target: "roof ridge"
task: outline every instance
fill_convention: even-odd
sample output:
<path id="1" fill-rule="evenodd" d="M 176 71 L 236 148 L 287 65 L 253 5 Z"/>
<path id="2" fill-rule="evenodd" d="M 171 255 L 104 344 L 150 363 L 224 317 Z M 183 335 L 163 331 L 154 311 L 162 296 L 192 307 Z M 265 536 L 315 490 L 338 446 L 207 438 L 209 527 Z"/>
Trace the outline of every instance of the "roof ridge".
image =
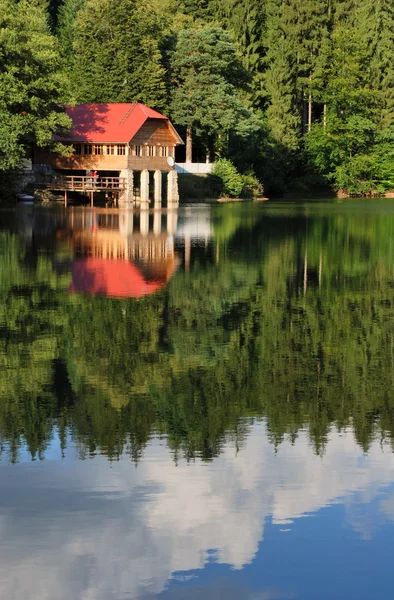
<path id="1" fill-rule="evenodd" d="M 119 125 L 123 125 L 127 119 L 130 115 L 131 113 L 137 105 L 136 103 L 132 103 L 132 104 L 128 110 L 125 114 L 120 121 Z"/>

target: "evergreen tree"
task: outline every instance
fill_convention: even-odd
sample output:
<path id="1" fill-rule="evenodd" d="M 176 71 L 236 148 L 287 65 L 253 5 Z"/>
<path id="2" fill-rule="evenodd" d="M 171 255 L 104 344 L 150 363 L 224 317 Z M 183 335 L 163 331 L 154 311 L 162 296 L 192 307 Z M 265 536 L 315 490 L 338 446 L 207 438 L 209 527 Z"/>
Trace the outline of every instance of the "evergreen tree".
<path id="1" fill-rule="evenodd" d="M 3 170 L 17 167 L 29 148 L 34 144 L 44 146 L 52 143 L 52 135 L 61 127 L 68 127 L 70 123 L 61 108 L 65 84 L 60 68 L 60 58 L 55 38 L 50 33 L 47 20 L 46 5 L 40 0 L 21 0 L 17 2 L 10 0 L 0 0 L 0 168 Z"/>
<path id="2" fill-rule="evenodd" d="M 297 100 L 299 107 L 299 111 L 302 116 L 304 133 L 310 130 L 313 116 L 313 104 L 316 100 L 320 100 L 324 85 L 324 79 L 330 60 L 330 51 L 329 34 L 331 11 L 330 0 L 289 0 L 284 11 L 286 36 L 292 45 L 291 53 L 296 59 L 295 67 Z"/>
<path id="3" fill-rule="evenodd" d="M 375 117 L 378 99 L 377 91 L 372 88 L 369 71 L 368 48 L 364 45 L 359 15 L 352 7 L 348 0 L 338 0 L 335 6 L 334 23 L 332 35 L 332 54 L 325 93 L 325 100 L 327 104 L 327 122 L 316 126 L 307 145 L 313 156 L 316 165 L 336 187 L 345 189 L 352 193 L 366 193 L 373 188 L 376 175 L 374 171 L 373 151 L 377 140 L 377 127 Z"/>
<path id="4" fill-rule="evenodd" d="M 85 0 L 64 0 L 63 4 L 61 5 L 58 13 L 57 26 L 57 30 L 56 32 L 60 42 L 61 53 L 65 60 L 67 66 L 71 69 L 74 62 L 73 57 L 74 59 L 73 45 L 75 34 L 75 22 L 77 14 L 82 7 Z"/>
<path id="5" fill-rule="evenodd" d="M 283 2 L 272 0 L 268 3 L 267 34 L 268 47 L 266 84 L 270 103 L 267 114 L 275 138 L 289 148 L 295 150 L 298 146 L 300 133 L 309 131 L 311 127 L 314 101 L 321 101 L 330 54 L 329 29 L 331 14 L 330 0 L 287 0 Z"/>
<path id="6" fill-rule="evenodd" d="M 394 124 L 394 4 L 389 0 L 382 0 L 378 2 L 371 0 L 364 0 L 359 9 L 360 29 L 363 34 L 363 42 L 368 52 L 368 59 L 370 63 L 370 75 L 372 87 L 379 91 L 380 103 L 380 109 L 378 113 L 378 123 L 384 129 Z"/>
<path id="7" fill-rule="evenodd" d="M 265 48 L 264 43 L 265 21 L 265 9 L 260 0 L 211 0 L 212 11 L 214 16 L 219 19 L 221 25 L 232 33 L 240 48 L 242 55 L 242 60 L 245 67 L 252 77 L 251 91 L 252 101 L 255 106 L 261 106 L 264 98 L 263 85 L 263 79 Z"/>
<path id="8" fill-rule="evenodd" d="M 147 10 L 146 6 L 131 0 L 87 0 L 76 17 L 74 46 L 75 58 L 75 68 L 71 77 L 75 96 L 78 102 L 109 102 L 142 101 L 163 111 L 166 106 L 165 72 L 161 62 L 160 46 L 161 30 L 159 19 L 156 12 Z"/>
<path id="9" fill-rule="evenodd" d="M 208 17 L 210 13 L 209 0 L 181 0 L 179 9 L 184 13 L 193 17 L 193 19 L 204 20 Z"/>
<path id="10" fill-rule="evenodd" d="M 50 19 L 50 23 L 54 31 L 56 29 L 58 20 L 59 10 L 64 1 L 65 0 L 50 0 L 46 3 L 48 4 L 48 8 Z"/>
<path id="11" fill-rule="evenodd" d="M 228 132 L 250 119 L 250 113 L 240 99 L 238 92 L 241 86 L 246 84 L 246 74 L 239 60 L 232 38 L 221 28 L 211 26 L 195 29 L 187 29 L 179 32 L 176 46 L 171 59 L 172 76 L 175 83 L 171 105 L 171 113 L 176 124 L 187 126 L 186 145 L 186 160 L 191 161 L 192 130 L 204 135 L 217 134 L 219 147 L 224 142 Z"/>
<path id="12" fill-rule="evenodd" d="M 276 142 L 280 144 L 287 149 L 293 151 L 299 147 L 300 127 L 300 117 L 296 94 L 296 71 L 295 66 L 296 58 L 292 52 L 292 46 L 285 30 L 285 13 L 286 5 L 279 0 L 270 0 L 267 4 L 267 52 L 266 59 L 267 69 L 265 77 L 265 84 L 269 101 L 267 112 L 268 125 Z"/>

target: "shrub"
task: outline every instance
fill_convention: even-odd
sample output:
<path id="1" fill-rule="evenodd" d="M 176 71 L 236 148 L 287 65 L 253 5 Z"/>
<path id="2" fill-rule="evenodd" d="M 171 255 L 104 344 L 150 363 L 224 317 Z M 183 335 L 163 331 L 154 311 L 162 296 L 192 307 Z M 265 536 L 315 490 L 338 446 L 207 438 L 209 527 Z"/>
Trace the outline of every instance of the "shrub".
<path id="1" fill-rule="evenodd" d="M 243 186 L 242 195 L 248 198 L 260 196 L 263 196 L 264 190 L 262 185 L 256 176 L 253 171 L 249 171 L 242 175 L 243 182 Z"/>
<path id="2" fill-rule="evenodd" d="M 224 158 L 220 158 L 213 164 L 212 174 L 216 181 L 219 188 L 218 191 L 221 196 L 226 196 L 235 198 L 241 195 L 244 185 L 244 180 L 242 175 L 238 172 L 236 168 L 230 160 Z"/>

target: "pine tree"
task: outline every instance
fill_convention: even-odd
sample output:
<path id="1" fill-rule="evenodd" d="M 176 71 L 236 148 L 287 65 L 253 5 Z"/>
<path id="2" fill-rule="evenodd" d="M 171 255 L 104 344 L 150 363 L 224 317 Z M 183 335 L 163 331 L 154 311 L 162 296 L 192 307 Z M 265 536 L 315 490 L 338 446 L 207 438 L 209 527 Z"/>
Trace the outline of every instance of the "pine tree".
<path id="1" fill-rule="evenodd" d="M 265 21 L 265 6 L 262 5 L 261 0 L 211 0 L 210 4 L 213 15 L 218 18 L 220 23 L 223 27 L 231 32 L 239 46 L 242 54 L 242 60 L 245 67 L 252 79 L 251 90 L 252 101 L 255 106 L 262 106 L 264 100 L 263 81 L 264 62 L 265 48 L 264 43 Z"/>
<path id="2" fill-rule="evenodd" d="M 368 55 L 371 86 L 379 91 L 380 101 L 380 109 L 378 113 L 378 123 L 384 129 L 394 124 L 394 6 L 391 0 L 364 0 L 359 9 L 360 28 Z"/>
<path id="3" fill-rule="evenodd" d="M 187 15 L 192 15 L 193 19 L 200 20 L 204 20 L 208 17 L 210 13 L 209 6 L 209 0 L 181 0 L 179 8 L 183 13 Z"/>
<path id="4" fill-rule="evenodd" d="M 321 94 L 324 87 L 324 74 L 328 66 L 330 58 L 330 46 L 328 41 L 330 21 L 330 0 L 290 0 L 287 5 L 286 18 L 286 26 L 287 35 L 293 45 L 292 53 L 296 58 L 296 72 L 297 96 L 300 112 L 303 116 L 303 132 L 310 131 L 312 122 L 313 110 L 313 103 L 321 98 Z"/>
<path id="5" fill-rule="evenodd" d="M 60 68 L 60 60 L 56 40 L 50 33 L 47 20 L 46 3 L 39 0 L 21 0 L 17 3 L 12 0 L 0 0 L 0 55 L 1 59 L 0 78 L 0 170 L 17 167 L 27 150 L 34 144 L 41 146 L 52 144 L 52 134 L 62 127 L 68 127 L 70 122 L 62 110 L 61 106 L 64 99 L 65 84 Z"/>
<path id="6" fill-rule="evenodd" d="M 56 32 L 60 43 L 61 53 L 65 60 L 66 64 L 69 68 L 72 68 L 74 61 L 74 56 L 73 45 L 75 34 L 75 22 L 77 14 L 82 7 L 85 0 L 64 0 L 63 4 L 60 6 L 57 21 L 57 28 Z"/>
<path id="7" fill-rule="evenodd" d="M 267 4 L 267 52 L 266 59 L 267 69 L 265 75 L 265 85 L 269 104 L 267 110 L 268 125 L 274 139 L 286 149 L 293 151 L 299 147 L 300 129 L 300 116 L 296 93 L 296 60 L 288 37 L 285 30 L 285 5 L 279 0 L 270 0 Z"/>
<path id="8" fill-rule="evenodd" d="M 238 91 L 246 79 L 246 74 L 240 62 L 231 36 L 219 27 L 207 26 L 201 28 L 179 31 L 176 47 L 171 58 L 172 75 L 175 86 L 172 97 L 171 108 L 172 117 L 177 124 L 186 126 L 187 131 L 186 142 L 186 160 L 191 162 L 192 130 L 206 136 L 216 134 L 220 146 L 230 130 L 234 130 L 241 121 L 248 121 L 250 114 L 245 105 L 241 102 Z"/>
<path id="9" fill-rule="evenodd" d="M 155 12 L 147 10 L 146 6 L 131 0 L 86 0 L 82 8 L 77 15 L 75 26 L 75 37 L 73 46 L 75 54 L 75 68 L 71 76 L 75 96 L 79 102 L 98 102 L 143 101 L 160 110 L 165 110 L 167 100 L 164 69 L 161 63 L 160 43 L 161 33 L 161 25 Z"/>
<path id="10" fill-rule="evenodd" d="M 353 2 L 349 0 L 337 0 L 335 5 L 334 20 L 332 35 L 332 50 L 330 67 L 327 74 L 326 97 L 329 103 L 329 107 L 332 112 L 344 119 L 352 115 L 359 114 L 370 118 L 377 101 L 376 93 L 370 76 L 369 59 L 368 55 L 369 51 L 364 42 L 363 35 L 357 11 L 352 8 Z"/>
<path id="11" fill-rule="evenodd" d="M 63 3 L 64 0 L 50 0 L 47 2 L 50 19 L 49 19 L 51 27 L 53 31 L 56 30 L 59 11 L 60 8 Z"/>
<path id="12" fill-rule="evenodd" d="M 368 53 L 368 49 L 365 44 L 358 11 L 350 0 L 336 0 L 333 20 L 331 64 L 327 74 L 326 88 L 324 94 L 327 105 L 326 123 L 318 125 L 313 130 L 307 145 L 315 163 L 323 174 L 338 188 L 343 188 L 352 193 L 366 193 L 373 188 L 375 179 L 373 153 L 376 149 L 377 137 L 376 113 L 379 96 L 371 83 Z"/>

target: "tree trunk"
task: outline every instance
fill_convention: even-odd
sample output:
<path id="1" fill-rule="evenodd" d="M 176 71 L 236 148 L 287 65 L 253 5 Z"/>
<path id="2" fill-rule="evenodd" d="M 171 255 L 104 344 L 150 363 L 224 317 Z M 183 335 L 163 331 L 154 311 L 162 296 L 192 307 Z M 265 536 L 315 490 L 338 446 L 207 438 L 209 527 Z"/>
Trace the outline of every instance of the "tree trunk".
<path id="1" fill-rule="evenodd" d="M 186 129 L 186 162 L 191 164 L 192 160 L 192 139 L 193 137 L 192 132 L 192 128 L 188 126 Z"/>
<path id="2" fill-rule="evenodd" d="M 312 94 L 310 89 L 308 99 L 308 132 L 312 131 L 311 130 L 312 120 Z M 311 86 L 312 78 L 311 73 L 309 77 L 310 84 Z"/>
<path id="3" fill-rule="evenodd" d="M 304 93 L 303 106 L 303 134 L 305 135 L 307 131 L 308 117 L 308 106 Z"/>
<path id="4" fill-rule="evenodd" d="M 327 121 L 327 107 L 326 103 L 324 103 L 323 112 L 323 124 L 324 130 L 326 129 Z"/>

